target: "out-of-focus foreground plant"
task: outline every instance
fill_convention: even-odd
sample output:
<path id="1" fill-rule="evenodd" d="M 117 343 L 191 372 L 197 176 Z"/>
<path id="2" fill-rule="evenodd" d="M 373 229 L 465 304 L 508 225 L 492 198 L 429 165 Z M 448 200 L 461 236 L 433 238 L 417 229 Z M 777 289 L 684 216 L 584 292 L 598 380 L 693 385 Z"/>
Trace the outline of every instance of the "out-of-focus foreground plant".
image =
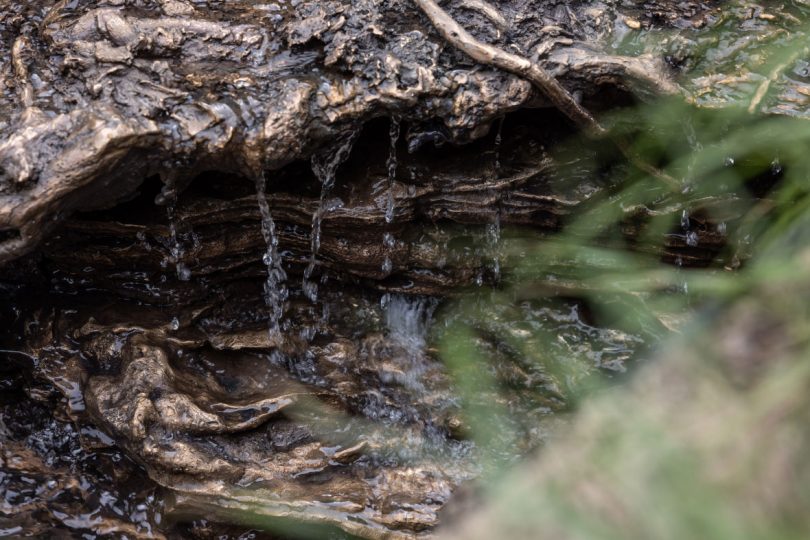
<path id="1" fill-rule="evenodd" d="M 558 162 L 575 164 L 580 179 L 585 169 L 612 187 L 566 224 L 558 234 L 540 240 L 520 231 L 507 231 L 499 250 L 505 270 L 500 289 L 468 295 L 451 309 L 439 337 L 442 354 L 463 394 L 469 431 L 489 457 L 484 508 L 446 532 L 463 538 L 646 539 L 652 538 L 749 539 L 808 538 L 810 530 L 810 345 L 810 121 L 779 113 L 780 103 L 798 107 L 779 83 L 790 77 L 802 79 L 807 56 L 806 4 L 790 3 L 791 23 L 759 37 L 755 47 L 745 39 L 744 2 L 729 3 L 729 16 L 699 44 L 691 61 L 701 73 L 690 80 L 696 108 L 680 99 L 629 108 L 602 120 L 646 162 L 682 182 L 679 190 L 600 152 L 587 154 L 585 140 L 571 141 L 557 149 Z M 534 391 L 538 408 L 573 412 L 570 426 L 557 431 L 550 445 L 528 460 L 514 459 L 525 447 L 536 418 L 515 419 L 506 396 L 510 382 L 499 366 L 505 362 L 517 365 Z M 594 325 L 576 347 L 552 325 L 529 324 L 525 312 L 571 301 Z M 604 343 L 620 348 L 634 338 L 647 344 L 629 375 L 611 369 Z M 719 109 L 693 82 L 713 80 L 712 94 L 722 93 L 722 69 L 736 73 L 738 84 L 726 93 Z M 688 254 L 704 248 L 714 263 L 696 269 Z M 597 326 L 611 332 L 611 341 L 595 334 Z"/>

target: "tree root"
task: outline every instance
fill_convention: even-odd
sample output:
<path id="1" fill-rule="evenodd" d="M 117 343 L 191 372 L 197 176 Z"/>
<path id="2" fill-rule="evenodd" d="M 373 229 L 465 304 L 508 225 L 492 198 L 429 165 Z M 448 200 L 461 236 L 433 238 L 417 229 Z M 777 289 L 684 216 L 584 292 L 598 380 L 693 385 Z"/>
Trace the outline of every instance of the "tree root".
<path id="1" fill-rule="evenodd" d="M 421 9 L 444 39 L 479 63 L 491 66 L 512 73 L 533 83 L 554 106 L 590 137 L 609 137 L 628 160 L 640 170 L 664 182 L 672 189 L 680 190 L 682 186 L 678 180 L 646 162 L 631 149 L 627 141 L 611 135 L 553 76 L 538 64 L 525 57 L 505 51 L 495 46 L 481 42 L 470 34 L 433 0 L 414 0 L 415 4 Z"/>
<path id="2" fill-rule="evenodd" d="M 501 13 L 494 7 L 484 0 L 461 0 L 460 5 L 464 8 L 477 12 L 488 18 L 499 31 L 506 31 L 508 28 L 508 23 Z"/>
<path id="3" fill-rule="evenodd" d="M 478 62 L 510 72 L 530 81 L 541 90 L 551 103 L 568 117 L 575 125 L 596 135 L 605 135 L 606 131 L 587 110 L 583 108 L 559 82 L 539 65 L 526 58 L 503 50 L 497 47 L 480 42 L 471 35 L 433 0 L 413 0 L 431 21 L 438 32 L 451 44 Z"/>

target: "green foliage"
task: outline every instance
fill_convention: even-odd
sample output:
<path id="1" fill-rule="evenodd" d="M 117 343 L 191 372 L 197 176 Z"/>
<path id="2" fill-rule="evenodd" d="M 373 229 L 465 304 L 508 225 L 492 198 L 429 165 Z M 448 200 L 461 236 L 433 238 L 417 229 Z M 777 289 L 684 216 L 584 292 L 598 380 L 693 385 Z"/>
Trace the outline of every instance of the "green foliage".
<path id="1" fill-rule="evenodd" d="M 615 139 L 626 140 L 635 156 L 681 182 L 680 190 L 625 163 L 609 141 L 571 140 L 556 149 L 557 162 L 569 164 L 572 183 L 587 174 L 610 186 L 552 237 L 540 239 L 521 231 L 507 231 L 498 252 L 504 255 L 504 281 L 497 292 L 473 293 L 455 306 L 448 329 L 440 337 L 443 357 L 457 378 L 478 443 L 490 446 L 500 480 L 490 482 L 491 506 L 464 530 L 464 537 L 555 538 L 693 538 L 725 540 L 808 537 L 810 520 L 802 510 L 809 502 L 810 431 L 807 415 L 810 383 L 810 314 L 806 300 L 810 285 L 810 123 L 784 108 L 786 87 L 807 58 L 806 4 L 780 4 L 780 20 L 759 19 L 745 26 L 746 3 L 729 3 L 714 32 L 705 32 L 690 53 L 691 78 L 687 83 L 701 109 L 678 98 L 625 109 L 602 119 Z M 535 416 L 516 424 L 509 411 L 490 406 L 492 392 L 508 392 L 496 369 L 470 368 L 470 364 L 496 366 L 504 361 L 531 365 L 542 377 L 533 379 L 537 401 L 557 399 L 557 410 L 577 410 L 572 426 L 533 461 L 517 464 L 497 460 L 509 446 L 524 446 Z M 647 347 L 628 347 L 644 365 L 630 383 L 602 364 L 594 353 L 605 344 L 603 335 L 586 332 L 593 345 L 559 352 L 559 321 L 531 327 L 521 306 L 571 301 L 586 308 L 595 325 L 631 339 L 643 339 Z M 713 88 L 711 101 L 695 89 L 707 76 L 731 72 L 748 81 L 722 96 L 723 108 L 705 108 L 719 103 L 721 89 Z M 725 239 L 709 267 L 693 268 L 687 254 L 717 236 Z M 658 36 L 668 46 L 690 35 Z M 769 30 L 751 44 L 751 27 L 761 33 L 766 24 Z M 636 51 L 643 43 L 623 44 Z"/>

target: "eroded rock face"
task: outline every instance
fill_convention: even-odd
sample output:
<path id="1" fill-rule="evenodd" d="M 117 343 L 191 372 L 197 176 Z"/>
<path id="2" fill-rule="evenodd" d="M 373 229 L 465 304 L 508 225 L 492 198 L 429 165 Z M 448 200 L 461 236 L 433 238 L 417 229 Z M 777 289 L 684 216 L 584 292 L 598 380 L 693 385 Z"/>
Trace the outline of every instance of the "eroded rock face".
<path id="1" fill-rule="evenodd" d="M 515 76 L 477 65 L 444 43 L 409 1 L 293 2 L 108 1 L 7 3 L 0 17 L 0 75 L 4 84 L 0 102 L 0 260 L 8 347 L 22 352 L 26 374 L 35 379 L 27 399 L 42 401 L 40 386 L 62 396 L 70 420 L 95 429 L 90 446 L 125 450 L 169 496 L 165 508 L 152 500 L 131 524 L 104 513 L 79 523 L 54 513 L 50 518 L 76 530 L 149 535 L 162 517 L 250 523 L 269 517 L 328 524 L 370 538 L 429 535 L 453 490 L 482 471 L 448 368 L 439 361 L 426 327 L 438 302 L 465 287 L 496 282 L 510 255 L 498 252 L 499 231 L 525 226 L 531 235 L 552 233 L 611 186 L 588 167 L 577 168 L 597 150 L 568 162 L 548 149 L 572 133 L 561 115 L 527 113 L 525 109 L 547 106 L 543 94 Z M 616 3 L 519 1 L 499 3 L 496 17 L 481 2 L 452 2 L 446 7 L 480 39 L 518 51 L 545 66 L 589 106 L 618 91 L 644 97 L 675 90 L 670 44 L 688 59 L 679 39 L 718 19 L 710 4 L 655 2 L 623 11 Z M 588 370 L 621 371 L 649 336 L 595 327 L 580 302 L 523 306 L 524 324 L 572 338 L 558 346 L 561 359 L 584 354 Z M 491 368 L 506 388 L 519 442 L 501 459 L 514 459 L 539 445 L 566 406 L 566 380 L 506 357 Z M 688 222 L 695 237 L 667 233 L 653 249 L 665 261 L 697 266 L 731 263 L 717 257 L 743 208 L 736 194 L 694 202 Z M 279 334 L 268 334 L 269 309 L 262 296 L 269 249 L 254 183 L 261 175 L 278 242 L 275 262 L 287 272 L 290 294 Z M 645 218 L 654 213 L 679 220 L 685 208 L 664 200 L 656 207 L 627 206 L 619 231 L 630 246 L 644 232 Z M 329 155 L 335 142 L 360 132 L 348 162 L 336 165 L 330 190 L 311 170 L 310 157 Z M 622 50 L 636 29 L 676 31 L 665 40 Z M 24 434 L 0 431 L 4 447 L 21 454 L 30 446 Z M 310 302 L 300 284 L 303 277 L 320 285 L 320 296 Z M 14 516 L 49 511 L 47 504 L 11 508 Z M 391 142 L 387 128 L 394 117 L 402 121 L 402 137 Z M 545 283 L 557 295 L 577 297 L 567 283 Z M 317 254 L 313 252 L 313 216 L 320 216 Z M 33 456 L 24 460 L 33 475 L 44 469 Z M 517 109 L 500 130 L 494 121 Z M 479 406 L 504 398 L 486 394 Z M 650 332 L 667 332 L 663 321 Z"/>
<path id="2" fill-rule="evenodd" d="M 131 195 L 148 175 L 175 170 L 187 173 L 209 169 L 235 172 L 253 178 L 263 169 L 275 169 L 304 156 L 325 141 L 375 116 L 401 114 L 413 122 L 412 144 L 428 141 L 465 141 L 481 135 L 493 119 L 519 107 L 543 102 L 526 81 L 492 70 L 479 68 L 443 44 L 410 1 L 310 2 L 280 3 L 160 1 L 155 0 L 101 1 L 79 3 L 42 1 L 7 7 L 3 14 L 3 98 L 0 200 L 0 226 L 4 230 L 0 254 L 5 261 L 33 248 L 57 220 L 77 209 L 105 208 Z M 519 2 L 500 6 L 508 27 L 482 21 L 480 13 L 461 4 L 454 11 L 485 38 L 541 57 L 576 89 L 592 94 L 601 84 L 648 90 L 666 78 L 659 59 L 607 57 L 598 52 L 603 37 L 610 34 L 615 14 L 606 4 L 561 6 Z"/>

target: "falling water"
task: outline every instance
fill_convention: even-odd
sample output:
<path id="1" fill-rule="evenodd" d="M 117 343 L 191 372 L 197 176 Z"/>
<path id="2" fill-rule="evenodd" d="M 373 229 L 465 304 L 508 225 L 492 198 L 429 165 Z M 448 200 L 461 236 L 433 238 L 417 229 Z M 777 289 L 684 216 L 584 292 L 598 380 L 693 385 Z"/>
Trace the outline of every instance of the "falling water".
<path id="1" fill-rule="evenodd" d="M 405 348 L 411 357 L 415 357 L 421 354 L 425 347 L 428 334 L 433 320 L 433 316 L 437 303 L 434 299 L 423 297 L 412 297 L 401 295 L 386 295 L 382 303 L 384 305 L 386 322 L 390 337 Z"/>
<path id="2" fill-rule="evenodd" d="M 486 235 L 487 245 L 493 256 L 491 270 L 495 282 L 500 281 L 500 254 L 501 218 L 501 201 L 500 196 L 493 192 L 497 199 L 493 221 L 487 226 Z M 504 117 L 501 117 L 498 123 L 494 144 L 494 180 L 496 181 L 500 178 L 501 168 L 500 153 L 502 141 L 502 133 L 504 121 Z"/>
<path id="3" fill-rule="evenodd" d="M 313 302 L 317 302 L 318 286 L 311 278 L 317 263 L 317 255 L 320 248 L 322 219 L 326 209 L 324 204 L 335 182 L 336 172 L 339 166 L 348 158 L 357 135 L 356 130 L 343 135 L 332 147 L 320 154 L 313 154 L 311 161 L 311 166 L 314 173 L 321 183 L 322 188 L 318 207 L 312 218 L 311 247 L 311 253 L 309 262 L 304 272 L 302 287 L 304 294 Z"/>
<path id="4" fill-rule="evenodd" d="M 386 224 L 390 224 L 393 222 L 395 209 L 394 188 L 394 183 L 396 178 L 397 162 L 397 156 L 396 152 L 397 144 L 400 134 L 400 119 L 396 116 L 392 117 L 389 132 L 389 154 L 387 163 L 388 186 L 386 203 L 385 218 Z M 385 249 L 385 258 L 382 267 L 383 272 L 387 274 L 391 272 L 393 268 L 391 256 L 392 249 L 395 245 L 395 239 L 392 233 L 386 232 L 383 238 L 383 242 Z"/>
<path id="5" fill-rule="evenodd" d="M 386 275 L 390 273 L 393 269 L 393 263 L 390 254 L 396 244 L 396 240 L 393 234 L 389 232 L 385 232 L 383 236 L 383 245 L 385 249 L 386 254 L 382 266 L 382 270 Z"/>
<path id="6" fill-rule="evenodd" d="M 495 215 L 492 223 L 487 226 L 486 237 L 487 243 L 493 257 L 491 269 L 492 271 L 493 277 L 496 282 L 500 280 L 500 238 L 501 234 L 500 217 L 500 207 L 495 211 Z"/>
<path id="7" fill-rule="evenodd" d="M 161 192 L 162 198 L 165 201 L 168 221 L 171 245 L 169 262 L 174 263 L 177 276 L 181 281 L 189 281 L 191 277 L 191 270 L 181 260 L 185 254 L 183 247 L 180 241 L 177 229 L 176 216 L 177 194 L 176 175 L 173 173 L 169 173 L 164 180 L 164 185 Z"/>
<path id="8" fill-rule="evenodd" d="M 500 178 L 501 161 L 500 160 L 500 152 L 502 141 L 502 133 L 504 121 L 505 117 L 501 117 L 499 120 L 494 143 L 494 175 L 495 179 Z"/>
<path id="9" fill-rule="evenodd" d="M 279 332 L 279 325 L 283 315 L 284 305 L 288 292 L 285 284 L 287 276 L 282 266 L 282 261 L 278 251 L 278 237 L 276 233 L 275 224 L 272 218 L 266 196 L 266 180 L 264 172 L 255 178 L 257 199 L 261 217 L 261 230 L 266 246 L 266 250 L 262 258 L 267 270 L 267 276 L 264 285 L 264 299 L 270 313 L 269 330 L 271 338 Z"/>
<path id="10" fill-rule="evenodd" d="M 691 230 L 691 223 L 689 214 L 688 210 L 684 209 L 681 214 L 680 223 L 682 229 L 684 233 L 684 239 L 687 245 L 691 247 L 697 246 L 699 242 L 699 237 L 696 231 Z"/>

